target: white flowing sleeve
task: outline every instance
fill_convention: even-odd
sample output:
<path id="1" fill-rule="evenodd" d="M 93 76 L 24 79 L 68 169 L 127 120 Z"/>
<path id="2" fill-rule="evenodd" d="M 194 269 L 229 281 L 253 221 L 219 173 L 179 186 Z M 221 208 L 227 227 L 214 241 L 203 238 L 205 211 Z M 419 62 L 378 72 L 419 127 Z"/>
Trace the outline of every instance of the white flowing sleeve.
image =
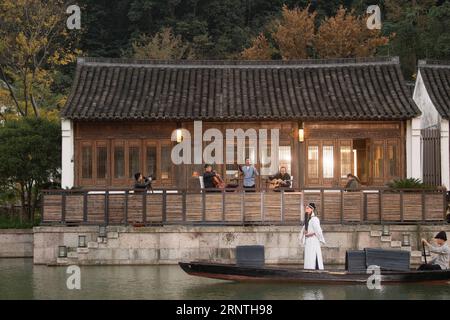
<path id="1" fill-rule="evenodd" d="M 326 243 L 324 237 L 323 238 L 323 233 L 321 228 L 319 219 L 317 217 L 313 217 L 310 221 L 310 226 L 313 228 L 311 228 L 320 242 L 321 242 L 324 244 Z"/>
<path id="2" fill-rule="evenodd" d="M 305 243 L 305 237 L 304 235 L 305 231 L 305 227 L 303 226 L 299 234 L 299 241 L 300 245 L 304 245 Z"/>

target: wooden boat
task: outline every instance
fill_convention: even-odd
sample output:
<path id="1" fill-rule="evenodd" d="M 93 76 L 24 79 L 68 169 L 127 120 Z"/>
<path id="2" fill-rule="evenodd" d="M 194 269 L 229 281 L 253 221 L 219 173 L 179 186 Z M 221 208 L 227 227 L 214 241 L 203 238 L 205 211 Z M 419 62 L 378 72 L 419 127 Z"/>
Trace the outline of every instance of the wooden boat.
<path id="1" fill-rule="evenodd" d="M 238 266 L 234 264 L 225 264 L 205 262 L 179 262 L 180 266 L 188 275 L 217 279 L 236 281 L 261 282 L 284 282 L 307 283 L 351 284 L 366 284 L 370 274 L 359 272 L 350 272 L 343 270 L 307 270 L 285 267 L 274 267 L 270 266 L 256 267 L 248 267 Z M 425 282 L 445 282 L 450 281 L 450 270 L 443 270 L 423 271 L 412 270 L 408 271 L 381 271 L 381 283 L 402 283 Z"/>

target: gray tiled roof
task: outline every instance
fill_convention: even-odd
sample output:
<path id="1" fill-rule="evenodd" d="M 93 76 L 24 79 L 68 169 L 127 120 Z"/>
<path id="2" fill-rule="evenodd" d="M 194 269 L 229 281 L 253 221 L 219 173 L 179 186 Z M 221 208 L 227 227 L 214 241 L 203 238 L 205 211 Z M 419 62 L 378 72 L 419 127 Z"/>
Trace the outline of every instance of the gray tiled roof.
<path id="1" fill-rule="evenodd" d="M 443 61 L 421 60 L 419 63 L 419 69 L 423 79 L 425 86 L 433 104 L 441 116 L 446 119 L 450 119 L 450 61 Z"/>
<path id="2" fill-rule="evenodd" d="M 319 60 L 281 61 L 173 61 L 83 58 L 78 60 L 77 71 L 71 93 L 61 116 L 70 119 L 103 120 L 135 119 L 150 120 L 270 120 L 296 119 L 301 120 L 361 120 L 408 119 L 421 113 L 413 101 L 402 76 L 398 58 Z"/>

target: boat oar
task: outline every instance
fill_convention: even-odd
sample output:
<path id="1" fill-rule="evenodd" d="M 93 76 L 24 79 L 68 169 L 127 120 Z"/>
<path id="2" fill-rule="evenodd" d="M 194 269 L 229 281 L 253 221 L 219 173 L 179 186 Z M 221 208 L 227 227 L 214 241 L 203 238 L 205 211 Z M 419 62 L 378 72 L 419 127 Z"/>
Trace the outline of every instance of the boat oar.
<path id="1" fill-rule="evenodd" d="M 425 264 L 427 264 L 427 260 L 426 256 L 425 245 L 426 244 L 422 243 L 423 248 L 423 252 L 424 260 Z"/>

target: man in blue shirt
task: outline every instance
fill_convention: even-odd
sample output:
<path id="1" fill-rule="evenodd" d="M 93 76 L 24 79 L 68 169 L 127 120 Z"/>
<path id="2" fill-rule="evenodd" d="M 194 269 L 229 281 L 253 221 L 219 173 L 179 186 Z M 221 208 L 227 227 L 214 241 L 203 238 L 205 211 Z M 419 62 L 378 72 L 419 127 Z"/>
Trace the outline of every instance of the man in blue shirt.
<path id="1" fill-rule="evenodd" d="M 243 176 L 243 184 L 244 188 L 255 188 L 255 177 L 259 174 L 256 168 L 252 165 L 251 166 L 251 162 L 249 158 L 246 159 L 246 163 L 245 165 L 241 167 L 241 169 Z"/>

